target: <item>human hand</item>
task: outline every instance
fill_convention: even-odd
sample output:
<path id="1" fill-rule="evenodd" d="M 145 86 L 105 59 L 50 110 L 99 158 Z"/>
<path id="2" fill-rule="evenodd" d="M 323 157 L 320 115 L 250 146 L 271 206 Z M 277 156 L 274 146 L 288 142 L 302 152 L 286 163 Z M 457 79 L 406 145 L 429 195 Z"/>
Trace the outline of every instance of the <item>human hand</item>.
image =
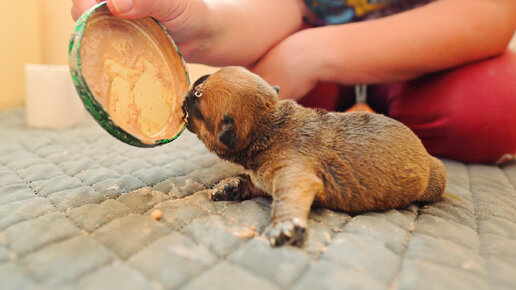
<path id="1" fill-rule="evenodd" d="M 128 19 L 140 18 L 150 16 L 158 20 L 167 28 L 186 61 L 206 64 L 215 66 L 238 65 L 246 66 L 255 62 L 280 40 L 300 29 L 305 8 L 302 0 L 259 0 L 222 1 L 190 0 L 107 0 L 107 6 L 115 16 Z M 73 0 L 72 14 L 75 19 L 101 0 Z"/>
<path id="2" fill-rule="evenodd" d="M 74 20 L 76 20 L 86 11 L 92 7 L 96 4 L 102 2 L 102 0 L 72 0 L 72 3 L 71 14 Z"/>
<path id="3" fill-rule="evenodd" d="M 200 0 L 168 0 L 164 1 L 148 0 L 107 0 L 107 5 L 110 10 L 115 16 L 127 19 L 134 19 L 151 16 L 161 22 L 168 30 L 184 56 L 187 58 L 195 45 L 189 44 L 194 40 L 201 40 L 209 34 L 203 30 L 206 26 L 202 23 L 204 14 L 206 11 L 204 1 Z M 73 6 L 71 11 L 72 16 L 75 20 L 80 17 L 83 13 L 98 3 L 103 2 L 103 0 L 72 0 Z"/>
<path id="4" fill-rule="evenodd" d="M 254 65 L 250 67 L 250 70 L 264 78 L 269 84 L 280 87 L 280 98 L 285 99 L 287 98 L 297 100 L 303 97 L 315 87 L 320 78 L 320 74 L 322 70 L 322 56 L 325 51 L 318 51 L 317 44 L 315 44 L 311 38 L 312 29 L 306 29 L 293 34 L 285 39 L 274 47 L 260 60 Z"/>

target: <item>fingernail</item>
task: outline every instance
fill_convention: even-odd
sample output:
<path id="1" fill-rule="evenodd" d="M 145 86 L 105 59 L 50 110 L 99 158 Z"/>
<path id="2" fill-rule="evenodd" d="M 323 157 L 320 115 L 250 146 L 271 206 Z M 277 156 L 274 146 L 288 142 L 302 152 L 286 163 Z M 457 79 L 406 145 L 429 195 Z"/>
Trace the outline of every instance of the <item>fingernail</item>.
<path id="1" fill-rule="evenodd" d="M 120 14 L 122 14 L 127 13 L 131 11 L 133 7 L 133 1 L 131 0 L 115 0 L 112 2 L 116 11 Z"/>

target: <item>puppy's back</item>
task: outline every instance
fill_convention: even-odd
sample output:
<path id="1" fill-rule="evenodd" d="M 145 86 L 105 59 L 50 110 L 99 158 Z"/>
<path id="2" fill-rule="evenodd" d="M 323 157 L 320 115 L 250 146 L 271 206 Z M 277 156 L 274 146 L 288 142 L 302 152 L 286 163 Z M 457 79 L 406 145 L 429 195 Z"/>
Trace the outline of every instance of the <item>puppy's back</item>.
<path id="1" fill-rule="evenodd" d="M 329 188 L 336 188 L 335 192 L 328 193 L 341 199 L 333 199 L 333 204 L 339 204 L 339 208 L 352 212 L 387 209 L 407 206 L 410 203 L 422 198 L 428 187 L 432 187 L 432 196 L 434 200 L 444 190 L 442 181 L 444 169 L 439 161 L 428 154 L 420 140 L 408 127 L 397 121 L 379 114 L 359 112 L 351 113 L 329 113 L 322 116 L 320 141 L 313 140 L 314 143 L 320 143 L 313 148 L 319 148 L 322 170 L 332 172 L 326 179 L 328 184 L 335 181 Z M 344 192 L 353 195 L 353 203 L 339 197 Z M 430 180 L 437 177 L 437 183 Z"/>

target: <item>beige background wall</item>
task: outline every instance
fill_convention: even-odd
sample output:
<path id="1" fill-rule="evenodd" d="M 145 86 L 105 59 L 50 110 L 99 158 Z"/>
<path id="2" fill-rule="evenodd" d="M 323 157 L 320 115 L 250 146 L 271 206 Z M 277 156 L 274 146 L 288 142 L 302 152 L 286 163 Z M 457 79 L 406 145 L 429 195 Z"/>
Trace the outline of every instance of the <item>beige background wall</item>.
<path id="1" fill-rule="evenodd" d="M 70 15 L 71 0 L 0 0 L 0 49 L 0 110 L 23 105 L 24 95 L 24 63 L 67 64 L 67 55 L 68 41 L 74 25 Z M 199 76 L 210 72 L 215 69 L 198 65 L 189 65 L 192 81 L 196 80 Z M 516 38 L 511 42 L 511 47 L 516 51 Z"/>
<path id="2" fill-rule="evenodd" d="M 68 64 L 68 47 L 69 39 L 74 27 L 74 22 L 70 15 L 71 4 L 72 0 L 40 0 L 42 7 L 41 13 L 42 15 L 41 29 L 42 33 L 42 59 L 43 63 L 52 64 Z"/>
<path id="3" fill-rule="evenodd" d="M 514 51 L 516 51 L 516 33 L 512 40 L 510 44 L 509 45 L 510 48 Z"/>
<path id="4" fill-rule="evenodd" d="M 42 35 L 40 26 L 41 20 L 41 0 L 26 0 L 20 1 L 0 0 L 0 36 L 0 108 L 16 106 L 22 104 L 23 94 L 23 64 L 27 62 L 40 62 L 42 59 L 42 53 L 40 49 L 42 41 Z"/>
<path id="5" fill-rule="evenodd" d="M 23 105 L 24 95 L 24 63 L 30 63 L 67 64 L 67 49 L 69 36 L 72 31 L 74 23 L 70 16 L 70 10 L 71 0 L 26 0 L 20 1 L 0 0 L 0 37 L 2 45 L 0 45 L 0 109 Z"/>

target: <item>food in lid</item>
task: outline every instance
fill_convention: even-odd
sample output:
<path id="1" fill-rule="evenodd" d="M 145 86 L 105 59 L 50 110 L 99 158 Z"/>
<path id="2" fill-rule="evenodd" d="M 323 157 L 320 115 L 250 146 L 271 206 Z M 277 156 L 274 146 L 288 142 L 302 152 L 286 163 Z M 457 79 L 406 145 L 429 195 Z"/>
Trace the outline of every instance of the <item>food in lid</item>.
<path id="1" fill-rule="evenodd" d="M 151 147 L 167 143 L 178 137 L 185 127 L 181 105 L 189 85 L 188 74 L 183 60 L 176 46 L 164 27 L 150 17 L 136 20 L 127 20 L 118 18 L 112 15 L 103 2 L 85 13 L 78 21 L 70 46 L 70 66 L 73 79 L 80 96 L 89 112 L 93 115 L 99 124 L 111 134 L 126 143 L 141 147 Z"/>

